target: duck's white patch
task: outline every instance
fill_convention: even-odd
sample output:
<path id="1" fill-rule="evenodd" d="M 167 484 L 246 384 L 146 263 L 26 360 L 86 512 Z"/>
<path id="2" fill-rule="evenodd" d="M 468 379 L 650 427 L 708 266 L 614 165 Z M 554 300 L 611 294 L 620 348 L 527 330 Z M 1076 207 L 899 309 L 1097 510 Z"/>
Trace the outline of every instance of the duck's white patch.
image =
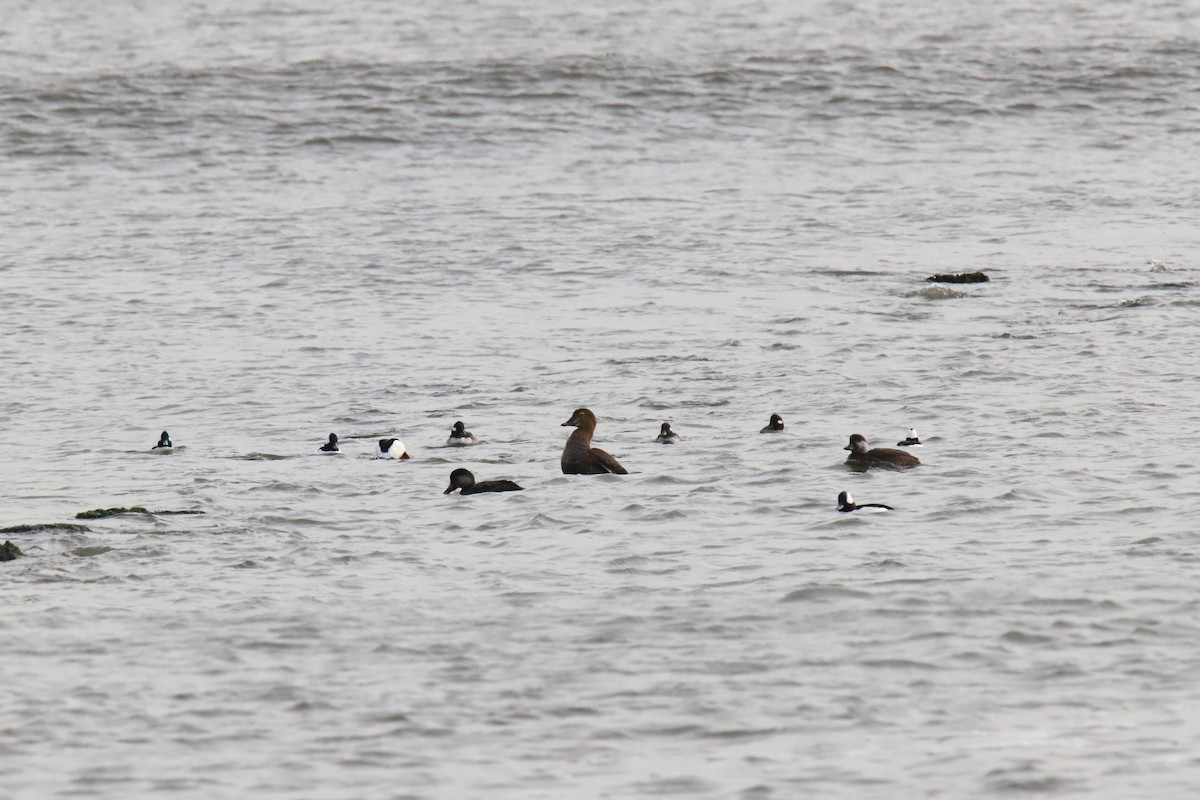
<path id="1" fill-rule="evenodd" d="M 376 445 L 376 458 L 393 459 L 401 459 L 407 451 L 403 442 L 397 439 L 393 441 L 390 447 L 387 451 L 383 451 L 378 443 Z"/>

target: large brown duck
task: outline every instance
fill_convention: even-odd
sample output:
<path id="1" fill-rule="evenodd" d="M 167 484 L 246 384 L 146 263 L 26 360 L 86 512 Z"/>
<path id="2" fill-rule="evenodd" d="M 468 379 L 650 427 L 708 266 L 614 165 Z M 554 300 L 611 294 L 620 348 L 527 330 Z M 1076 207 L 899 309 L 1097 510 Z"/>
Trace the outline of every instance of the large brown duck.
<path id="1" fill-rule="evenodd" d="M 591 447 L 591 442 L 597 423 L 594 413 L 586 408 L 580 408 L 575 410 L 570 419 L 561 425 L 577 428 L 568 438 L 561 457 L 561 467 L 564 474 L 628 474 L 626 469 L 611 455 L 603 450 Z"/>
<path id="2" fill-rule="evenodd" d="M 868 468 L 872 466 L 883 466 L 895 468 L 907 468 L 917 466 L 921 463 L 918 458 L 907 452 L 891 448 L 869 448 L 867 441 L 863 435 L 859 434 L 850 435 L 849 445 L 843 449 L 851 451 L 846 463 L 863 468 Z"/>

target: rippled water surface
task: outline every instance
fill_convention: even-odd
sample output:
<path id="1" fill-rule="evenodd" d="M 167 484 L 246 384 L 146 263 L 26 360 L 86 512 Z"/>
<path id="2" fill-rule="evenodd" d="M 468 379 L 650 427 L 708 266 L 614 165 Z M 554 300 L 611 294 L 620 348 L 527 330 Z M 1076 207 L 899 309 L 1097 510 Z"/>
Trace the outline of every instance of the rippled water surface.
<path id="1" fill-rule="evenodd" d="M 1200 245 L 1200 9 L 1182 0 L 1091 4 L 834 2 L 606 2 L 576 9 L 539 0 L 428 3 L 168 2 L 145 6 L 74 1 L 0 4 L 0 449 L 0 526 L 86 524 L 1 533 L 25 554 L 0 566 L 5 600 L 0 797 L 379 798 L 732 798 L 1195 797 L 1200 788 L 1198 532 Z M 629 476 L 562 476 L 558 461 L 573 408 L 598 414 L 597 443 L 629 467 Z M 890 447 L 914 426 L 925 442 L 916 470 L 853 472 L 842 463 L 850 433 Z M 521 482 L 526 492 L 462 497 L 441 493 L 454 467 Z M 834 510 L 841 490 L 897 510 L 863 517 Z M 123 506 L 204 514 L 131 514 L 77 522 L 78 511 Z M 375 439 L 401 437 L 412 461 L 372 460 Z M 441 446 L 457 418 L 484 441 L 468 449 Z M 928 284 L 929 274 L 981 270 L 988 284 Z M 332 430 L 342 438 L 343 456 L 312 455 Z M 674 447 L 653 443 L 663 420 L 684 438 Z M 148 452 L 164 428 L 178 447 L 166 456 Z M 772 412 L 786 419 L 784 434 L 758 434 Z"/>

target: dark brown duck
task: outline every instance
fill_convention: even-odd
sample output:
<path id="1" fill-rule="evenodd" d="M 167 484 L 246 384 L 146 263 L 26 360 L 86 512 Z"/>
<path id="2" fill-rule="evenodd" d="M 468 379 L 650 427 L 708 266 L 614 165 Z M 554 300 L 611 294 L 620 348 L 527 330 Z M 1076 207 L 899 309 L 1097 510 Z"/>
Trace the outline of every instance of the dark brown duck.
<path id="1" fill-rule="evenodd" d="M 849 445 L 843 449 L 851 451 L 846 463 L 863 467 L 882 466 L 897 468 L 905 468 L 914 467 L 921 464 L 918 458 L 907 452 L 891 448 L 878 448 L 870 449 L 864 436 L 860 434 L 850 435 Z"/>
<path id="2" fill-rule="evenodd" d="M 561 457 L 561 467 L 564 474 L 628 474 L 626 469 L 610 454 L 601 449 L 591 447 L 591 442 L 597 423 L 594 413 L 586 408 L 580 408 L 575 410 L 570 419 L 561 424 L 576 428 L 568 438 Z"/>

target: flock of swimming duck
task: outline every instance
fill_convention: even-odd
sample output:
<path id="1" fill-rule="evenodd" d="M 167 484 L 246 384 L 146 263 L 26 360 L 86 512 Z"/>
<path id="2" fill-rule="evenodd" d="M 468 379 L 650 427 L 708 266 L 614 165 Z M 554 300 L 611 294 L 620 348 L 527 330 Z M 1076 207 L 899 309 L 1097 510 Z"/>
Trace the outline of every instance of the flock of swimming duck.
<path id="1" fill-rule="evenodd" d="M 562 426 L 575 428 L 566 441 L 560 462 L 563 474 L 628 474 L 627 470 L 610 453 L 590 445 L 598 423 L 595 414 L 587 408 L 578 408 Z M 860 434 L 852 434 L 845 449 L 850 452 L 846 463 L 860 470 L 875 467 L 906 469 L 921 465 L 919 459 L 908 451 L 892 448 L 870 448 L 865 437 Z M 457 490 L 463 495 L 524 490 L 521 486 L 510 480 L 476 481 L 473 473 L 463 468 L 455 468 L 450 475 L 450 484 L 443 494 L 449 494 Z M 378 440 L 375 449 L 375 458 L 390 459 L 411 459 L 410 455 L 402 442 L 394 437 Z M 847 491 L 838 495 L 838 512 L 876 512 L 893 510 L 891 506 L 875 503 L 857 504 Z M 448 447 L 471 446 L 480 441 L 458 420 L 452 427 L 446 443 Z M 655 441 L 664 444 L 677 444 L 682 438 L 672 430 L 669 422 L 663 422 Z M 327 441 L 319 447 L 316 454 L 340 454 L 339 437 L 331 432 Z M 767 425 L 759 433 L 770 434 L 785 431 L 785 423 L 780 415 L 772 414 Z M 167 431 L 163 431 L 158 442 L 151 450 L 158 452 L 169 452 L 175 449 Z M 897 447 L 923 447 L 914 430 L 910 429 L 906 439 L 897 443 Z"/>

